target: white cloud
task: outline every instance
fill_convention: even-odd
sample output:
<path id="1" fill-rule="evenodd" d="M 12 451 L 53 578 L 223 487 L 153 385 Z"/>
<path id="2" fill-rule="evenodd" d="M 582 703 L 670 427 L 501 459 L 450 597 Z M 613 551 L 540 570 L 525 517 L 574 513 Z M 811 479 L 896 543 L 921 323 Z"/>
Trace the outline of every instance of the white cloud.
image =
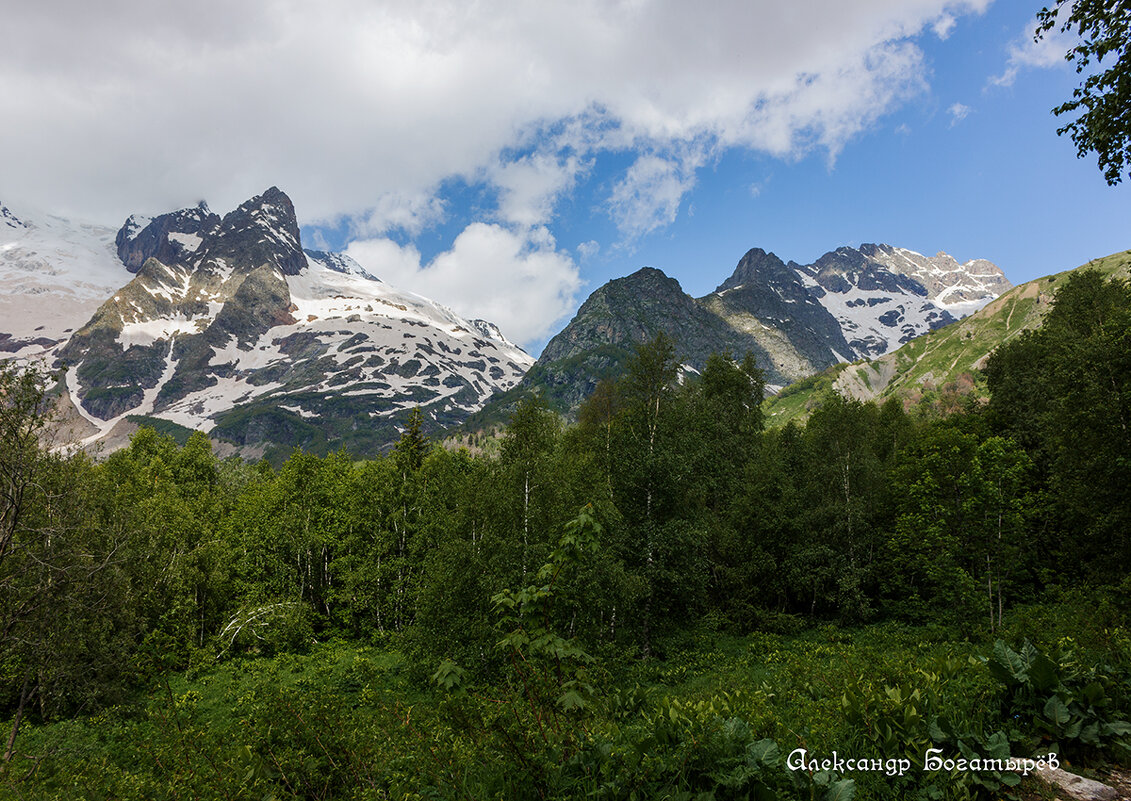
<path id="1" fill-rule="evenodd" d="M 424 229 L 436 223 L 442 222 L 445 216 L 445 204 L 442 198 L 423 192 L 410 194 L 395 192 L 387 192 L 377 197 L 375 206 L 366 213 L 355 218 L 354 228 L 356 234 L 363 237 L 384 234 L 392 230 L 397 229 L 411 235 L 417 235 Z"/>
<path id="2" fill-rule="evenodd" d="M 947 39 L 956 25 L 956 20 L 954 16 L 949 14 L 942 14 L 931 27 L 937 37 L 943 40 Z"/>
<path id="3" fill-rule="evenodd" d="M 632 240 L 675 221 L 683 196 L 694 187 L 696 160 L 692 158 L 679 162 L 651 155 L 640 156 L 613 189 L 609 202 L 610 211 L 620 231 Z"/>
<path id="4" fill-rule="evenodd" d="M 498 220 L 537 225 L 596 151 L 631 147 L 663 157 L 694 142 L 757 149 L 792 158 L 819 146 L 833 153 L 923 83 L 925 70 L 913 37 L 950 28 L 949 19 L 983 10 L 990 0 L 828 0 L 720 0 L 708 9 L 678 0 L 547 0 L 535 3 L 392 0 L 327 0 L 316 4 L 285 0 L 200 0 L 188 14 L 178 5 L 137 0 L 10 2 L 4 12 L 5 46 L 0 52 L 0 154 L 4 154 L 5 194 L 42 206 L 114 222 L 132 211 L 160 211 L 207 197 L 214 208 L 229 208 L 273 183 L 290 192 L 305 223 L 358 214 L 372 232 L 388 226 L 418 231 L 444 213 L 426 200 L 449 178 L 495 180 L 502 191 Z M 530 130 L 551 131 L 581 150 L 494 169 L 502 156 L 529 139 Z"/>
<path id="5" fill-rule="evenodd" d="M 983 12 L 991 0 L 719 0 L 707 7 L 678 0 L 482 0 L 324 0 L 318 4 L 293 0 L 198 0 L 188 14 L 181 5 L 137 0 L 9 2 L 4 13 L 5 46 L 0 49 L 0 142 L 5 198 L 114 224 L 133 211 L 157 213 L 208 199 L 214 209 L 229 209 L 273 184 L 291 194 L 302 223 L 344 222 L 356 240 L 348 252 L 395 285 L 436 298 L 467 314 L 492 319 L 517 341 L 530 342 L 570 311 L 579 284 L 576 265 L 543 228 L 604 154 L 630 165 L 601 185 L 603 206 L 627 240 L 654 232 L 675 220 L 701 166 L 733 147 L 794 159 L 821 150 L 832 160 L 848 142 L 926 86 L 927 67 L 916 40 L 925 33 L 945 37 L 961 15 Z M 472 186 L 472 214 L 485 222 L 466 226 L 447 252 L 422 266 L 418 249 L 388 239 L 393 231 L 412 237 L 440 223 L 466 225 L 444 201 L 446 186 Z M 580 260 L 599 250 L 586 244 L 576 251 Z"/>
<path id="6" fill-rule="evenodd" d="M 1007 62 L 1004 72 L 1000 75 L 991 77 L 989 83 L 993 85 L 1007 87 L 1013 85 L 1018 75 L 1023 69 L 1034 68 L 1048 68 L 1066 64 L 1065 55 L 1076 42 L 1072 34 L 1063 32 L 1056 28 L 1044 34 L 1039 41 L 1035 40 L 1036 20 L 1028 24 L 1022 34 L 1009 45 Z"/>
<path id="7" fill-rule="evenodd" d="M 404 287 L 444 304 L 466 317 L 478 317 L 496 323 L 507 337 L 521 344 L 535 342 L 555 330 L 555 325 L 573 310 L 581 283 L 576 266 L 567 254 L 556 249 L 554 240 L 543 226 L 519 233 L 496 224 L 473 223 L 457 236 L 451 249 L 437 256 L 427 265 L 421 264 L 421 254 L 413 245 L 401 246 L 391 240 L 380 238 L 352 242 L 346 252 L 368 271 L 397 287 Z"/>
<path id="8" fill-rule="evenodd" d="M 490 172 L 490 181 L 500 189 L 499 214 L 504 221 L 521 226 L 541 225 L 550 222 L 556 201 L 560 195 L 572 188 L 583 168 L 579 159 L 575 155 L 562 158 L 546 153 L 538 153 L 507 162 L 501 162 Z"/>
<path id="9" fill-rule="evenodd" d="M 581 261 L 587 261 L 592 259 L 597 256 L 601 249 L 600 244 L 594 240 L 589 240 L 578 245 L 576 249 L 579 257 Z"/>
<path id="10" fill-rule="evenodd" d="M 951 117 L 951 121 L 950 126 L 953 127 L 965 119 L 972 111 L 970 107 L 959 102 L 955 102 L 946 110 Z"/>
<path id="11" fill-rule="evenodd" d="M 816 73 L 795 75 L 774 94 L 765 97 L 754 107 L 733 136 L 733 141 L 786 158 L 797 158 L 816 147 L 824 147 L 832 161 L 848 141 L 866 129 L 895 104 L 925 89 L 923 58 L 920 49 L 908 43 L 886 43 Z"/>

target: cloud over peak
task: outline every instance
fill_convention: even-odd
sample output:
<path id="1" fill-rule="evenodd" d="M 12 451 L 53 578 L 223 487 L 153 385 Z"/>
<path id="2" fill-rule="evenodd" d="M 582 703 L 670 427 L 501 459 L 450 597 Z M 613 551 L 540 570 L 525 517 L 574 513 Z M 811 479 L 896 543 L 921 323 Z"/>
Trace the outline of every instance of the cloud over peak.
<path id="1" fill-rule="evenodd" d="M 287 186 L 304 224 L 332 221 L 403 267 L 406 288 L 426 291 L 431 275 L 455 273 L 454 262 L 497 274 L 488 252 L 518 270 L 532 270 L 553 288 L 535 307 L 548 315 L 571 306 L 578 277 L 571 258 L 535 239 L 562 200 L 592 176 L 596 159 L 611 153 L 626 166 L 620 175 L 602 177 L 599 203 L 625 239 L 647 235 L 675 220 L 701 166 L 731 147 L 793 159 L 821 149 L 831 157 L 900 102 L 924 89 L 926 71 L 916 37 L 948 34 L 961 15 L 981 12 L 991 0 L 755 0 L 721 0 L 708 8 L 676 0 L 547 0 L 538 3 L 444 0 L 329 0 L 316 4 L 287 0 L 201 1 L 191 8 L 129 0 L 13 3 L 5 12 L 6 47 L 0 50 L 0 153 L 5 155 L 4 192 L 40 206 L 115 224 L 133 211 L 160 212 L 209 196 L 219 208 L 233 207 L 265 185 Z M 441 188 L 454 180 L 483 187 L 495 206 L 480 210 L 480 226 L 461 219 L 447 257 L 413 266 L 412 245 L 389 251 L 391 231 L 410 238 L 453 217 Z M 517 316 L 510 329 L 504 313 L 495 320 L 514 338 L 546 328 Z"/>

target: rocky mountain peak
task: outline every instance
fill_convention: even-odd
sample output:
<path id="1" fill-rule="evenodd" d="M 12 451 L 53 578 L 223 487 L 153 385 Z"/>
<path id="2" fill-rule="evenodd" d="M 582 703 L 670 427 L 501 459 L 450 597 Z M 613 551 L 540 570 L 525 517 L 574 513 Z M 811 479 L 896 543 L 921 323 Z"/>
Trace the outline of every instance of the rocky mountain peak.
<path id="1" fill-rule="evenodd" d="M 10 211 L 7 207 L 0 203 L 0 223 L 8 227 L 17 229 L 27 227 L 24 223 Z"/>
<path id="2" fill-rule="evenodd" d="M 645 266 L 621 279 L 616 279 L 608 284 L 616 284 L 620 286 L 640 288 L 648 287 L 664 291 L 674 289 L 682 291 L 677 280 L 666 275 L 663 271 L 653 267 Z"/>
<path id="3" fill-rule="evenodd" d="M 293 204 L 288 196 L 276 187 L 271 187 L 263 193 L 247 201 L 223 218 L 218 233 L 223 242 L 222 247 L 209 250 L 209 257 L 240 261 L 257 266 L 267 264 L 276 267 L 285 275 L 296 276 L 306 265 L 306 257 L 301 246 L 299 229 Z"/>
<path id="4" fill-rule="evenodd" d="M 542 367 L 533 380 L 545 382 L 550 393 L 567 408 L 575 406 L 589 394 L 600 379 L 617 375 L 631 355 L 635 346 L 650 340 L 662 332 L 673 340 L 679 362 L 700 370 L 711 353 L 726 351 L 736 354 L 754 352 L 762 363 L 767 355 L 750 335 L 733 327 L 699 301 L 684 293 L 678 281 L 655 268 L 645 267 L 623 278 L 611 280 L 593 292 L 567 326 L 546 345 L 538 362 Z"/>
<path id="5" fill-rule="evenodd" d="M 323 449 L 345 437 L 362 453 L 374 453 L 396 439 L 402 419 L 415 406 L 425 410 L 430 428 L 459 421 L 478 408 L 493 390 L 510 388 L 534 361 L 488 322 L 468 322 L 445 307 L 377 281 L 345 254 L 303 252 L 293 204 L 283 192 L 273 187 L 220 218 L 204 204 L 152 218 L 131 217 L 117 234 L 119 252 L 141 263 L 126 286 L 119 286 L 55 354 L 66 371 L 66 389 L 79 415 L 91 426 L 90 442 L 108 436 L 131 415 L 151 415 L 186 427 L 201 428 L 254 453 L 268 443 L 287 452 L 294 444 Z"/>
<path id="6" fill-rule="evenodd" d="M 884 247 L 890 250 L 889 246 L 866 244 L 859 249 L 843 246 L 821 256 L 810 268 L 810 273 L 825 291 L 844 294 L 854 288 L 865 291 L 881 291 L 927 297 L 928 291 L 919 281 L 903 272 L 894 270 L 873 258 L 874 254 Z"/>
<path id="7" fill-rule="evenodd" d="M 773 253 L 768 253 L 760 248 L 753 248 L 744 255 L 729 278 L 716 288 L 716 293 L 750 284 L 776 285 L 796 279 L 782 260 Z"/>
<path id="8" fill-rule="evenodd" d="M 872 261 L 887 270 L 913 279 L 926 289 L 928 299 L 958 316 L 969 314 L 1013 287 L 998 267 L 986 259 L 976 259 L 961 263 L 941 249 L 934 257 L 927 257 L 910 249 L 881 245 L 861 245 L 861 250 Z"/>
<path id="9" fill-rule="evenodd" d="M 203 240 L 217 229 L 220 223 L 219 215 L 212 214 L 203 200 L 199 205 L 150 218 L 135 214 L 126 220 L 114 239 L 119 257 L 130 272 L 137 273 L 149 258 L 154 258 L 167 266 L 186 261 L 198 250 Z"/>
<path id="10" fill-rule="evenodd" d="M 712 351 L 728 351 L 737 356 L 752 352 L 772 387 L 779 387 L 840 362 L 882 355 L 915 337 L 970 313 L 967 307 L 949 302 L 958 286 L 987 301 L 1001 292 L 988 276 L 1000 276 L 1000 270 L 988 262 L 974 261 L 961 266 L 946 254 L 930 258 L 888 245 L 867 243 L 857 248 L 842 245 L 807 265 L 785 260 L 759 246 L 746 251 L 730 276 L 710 295 L 695 300 L 684 294 L 678 282 L 653 268 L 644 268 L 624 278 L 612 280 L 593 292 L 567 327 L 546 345 L 535 369 L 524 381 L 524 386 L 538 386 L 566 409 L 579 403 L 603 376 L 615 375 L 635 345 L 662 331 L 672 338 L 681 362 L 699 368 Z"/>

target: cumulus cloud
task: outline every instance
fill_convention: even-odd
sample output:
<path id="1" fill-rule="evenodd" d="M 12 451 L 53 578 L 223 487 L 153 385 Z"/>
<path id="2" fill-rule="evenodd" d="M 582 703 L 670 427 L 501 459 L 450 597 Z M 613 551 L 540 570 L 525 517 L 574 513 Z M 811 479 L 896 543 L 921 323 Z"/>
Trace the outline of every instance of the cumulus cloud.
<path id="1" fill-rule="evenodd" d="M 956 25 L 956 21 L 955 17 L 949 14 L 943 14 L 936 20 L 932 26 L 933 31 L 940 39 L 944 40 L 948 38 Z"/>
<path id="2" fill-rule="evenodd" d="M 491 171 L 489 177 L 500 193 L 498 214 L 504 221 L 521 226 L 541 225 L 550 221 L 555 203 L 561 195 L 572 188 L 583 166 L 575 154 L 562 158 L 546 153 L 537 153 L 509 161 L 501 161 Z"/>
<path id="3" fill-rule="evenodd" d="M 354 221 L 354 233 L 359 236 L 381 235 L 395 229 L 411 235 L 416 235 L 426 228 L 443 220 L 445 216 L 445 203 L 442 198 L 423 192 L 409 194 L 395 191 L 378 195 L 374 207 L 362 215 L 358 215 Z"/>
<path id="4" fill-rule="evenodd" d="M 438 255 L 429 264 L 422 264 L 420 252 L 412 245 L 403 246 L 386 238 L 353 241 L 345 251 L 369 272 L 398 287 L 411 287 L 413 291 L 447 305 L 463 316 L 487 319 L 497 324 L 506 336 L 521 344 L 534 342 L 555 330 L 556 324 L 572 310 L 581 282 L 576 266 L 569 255 L 557 249 L 553 238 L 543 226 L 519 234 L 501 225 L 476 222 L 466 227 L 455 239 L 451 249 Z"/>
<path id="5" fill-rule="evenodd" d="M 576 248 L 579 258 L 583 261 L 591 260 L 597 256 L 601 249 L 600 244 L 594 240 L 588 240 L 580 244 Z"/>
<path id="6" fill-rule="evenodd" d="M 651 155 L 640 156 L 613 189 L 609 203 L 611 213 L 620 231 L 630 239 L 634 239 L 673 222 L 677 215 L 682 199 L 694 186 L 696 159 L 692 158 L 680 162 Z"/>

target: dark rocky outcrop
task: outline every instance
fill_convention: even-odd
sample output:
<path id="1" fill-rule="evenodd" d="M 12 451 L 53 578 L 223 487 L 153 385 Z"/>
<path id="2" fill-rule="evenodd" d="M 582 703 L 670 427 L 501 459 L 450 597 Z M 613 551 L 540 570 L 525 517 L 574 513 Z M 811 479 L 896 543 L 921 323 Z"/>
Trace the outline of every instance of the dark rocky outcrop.
<path id="1" fill-rule="evenodd" d="M 198 206 L 161 215 L 152 219 L 142 228 L 136 229 L 136 218 L 131 217 L 118 232 L 115 241 L 119 257 L 130 272 L 137 273 L 149 258 L 153 258 L 165 264 L 173 264 L 182 260 L 197 249 L 190 244 L 195 240 L 202 241 L 220 226 L 221 218 L 209 210 L 203 200 Z"/>

